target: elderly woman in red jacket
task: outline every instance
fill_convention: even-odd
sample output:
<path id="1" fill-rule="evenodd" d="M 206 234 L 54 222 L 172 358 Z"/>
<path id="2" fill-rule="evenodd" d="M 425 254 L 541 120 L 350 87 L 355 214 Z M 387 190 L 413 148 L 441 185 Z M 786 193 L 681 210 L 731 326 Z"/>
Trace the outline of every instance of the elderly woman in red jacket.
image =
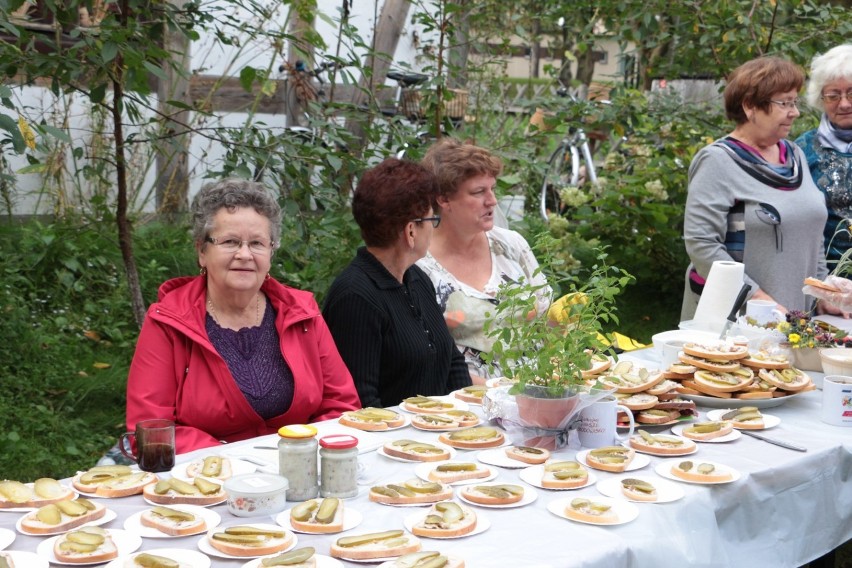
<path id="1" fill-rule="evenodd" d="M 361 407 L 350 373 L 342 360 L 312 294 L 284 286 L 269 275 L 271 259 L 280 237 L 281 211 L 276 201 L 259 183 L 230 179 L 203 187 L 192 204 L 193 233 L 201 272 L 200 276 L 176 278 L 161 284 L 158 301 L 149 308 L 130 369 L 127 393 L 127 425 L 132 430 L 138 420 L 164 418 L 176 421 L 176 452 L 183 453 L 200 448 L 276 432 L 283 425 L 316 421 L 339 416 L 343 412 Z"/>

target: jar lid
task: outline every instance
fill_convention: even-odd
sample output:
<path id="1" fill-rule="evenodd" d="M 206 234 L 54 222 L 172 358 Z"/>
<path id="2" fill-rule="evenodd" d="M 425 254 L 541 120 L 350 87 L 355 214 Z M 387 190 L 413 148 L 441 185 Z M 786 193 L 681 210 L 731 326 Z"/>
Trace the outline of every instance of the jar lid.
<path id="1" fill-rule="evenodd" d="M 281 427 L 278 431 L 279 436 L 286 438 L 308 438 L 316 436 L 318 432 L 315 426 L 309 425 L 304 425 L 296 424 Z"/>
<path id="2" fill-rule="evenodd" d="M 263 473 L 252 473 L 235 476 L 225 481 L 224 485 L 225 493 L 232 494 L 252 495 L 276 493 L 280 491 L 285 490 L 289 487 L 288 479 L 279 475 Z"/>
<path id="3" fill-rule="evenodd" d="M 319 443 L 321 447 L 331 449 L 348 449 L 357 446 L 358 440 L 355 436 L 344 434 L 336 434 L 334 435 L 328 435 L 320 438 Z"/>

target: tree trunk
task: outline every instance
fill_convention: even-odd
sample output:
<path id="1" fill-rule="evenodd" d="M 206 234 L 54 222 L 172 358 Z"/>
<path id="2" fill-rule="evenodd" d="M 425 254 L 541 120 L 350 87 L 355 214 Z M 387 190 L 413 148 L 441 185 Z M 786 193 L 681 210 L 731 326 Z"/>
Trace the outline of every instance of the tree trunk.
<path id="1" fill-rule="evenodd" d="M 584 99 L 588 98 L 589 89 L 594 73 L 595 62 L 592 48 L 589 46 L 582 54 L 578 54 L 577 61 L 577 71 L 576 75 L 577 79 L 581 84 L 578 93 L 579 98 Z"/>
<path id="2" fill-rule="evenodd" d="M 313 29 L 313 21 L 303 19 L 299 10 L 291 9 L 289 15 L 290 19 L 288 29 L 290 36 L 287 59 L 292 70 L 298 60 L 304 61 L 306 66 L 312 67 L 314 56 L 313 45 L 309 44 L 305 39 L 307 32 Z M 288 88 L 286 94 L 286 117 L 287 125 L 292 126 L 306 125 L 302 103 L 298 95 L 298 89 L 294 88 L 293 77 L 288 82 Z"/>
<path id="3" fill-rule="evenodd" d="M 447 86 L 451 88 L 466 88 L 468 82 L 467 63 L 471 47 L 470 42 L 470 31 L 469 10 L 463 9 L 469 4 L 469 0 L 459 0 L 455 3 L 463 8 L 455 15 L 458 19 L 454 27 L 454 34 L 452 38 L 452 44 L 449 48 L 448 59 L 448 65 L 449 69 Z"/>
<path id="4" fill-rule="evenodd" d="M 541 30 L 541 25 L 540 21 L 537 17 L 533 23 L 532 36 L 530 40 L 530 52 L 529 75 L 533 78 L 538 78 L 540 75 L 540 48 L 541 44 L 540 40 Z"/>

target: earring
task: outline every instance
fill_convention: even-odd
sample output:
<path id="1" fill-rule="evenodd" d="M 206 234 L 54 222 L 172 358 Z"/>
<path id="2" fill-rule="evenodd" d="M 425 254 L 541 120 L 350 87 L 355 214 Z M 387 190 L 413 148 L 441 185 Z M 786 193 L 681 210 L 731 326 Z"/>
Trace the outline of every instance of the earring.
<path id="1" fill-rule="evenodd" d="M 207 275 L 207 269 L 205 266 L 201 266 L 203 267 L 200 267 L 199 274 L 203 276 Z"/>

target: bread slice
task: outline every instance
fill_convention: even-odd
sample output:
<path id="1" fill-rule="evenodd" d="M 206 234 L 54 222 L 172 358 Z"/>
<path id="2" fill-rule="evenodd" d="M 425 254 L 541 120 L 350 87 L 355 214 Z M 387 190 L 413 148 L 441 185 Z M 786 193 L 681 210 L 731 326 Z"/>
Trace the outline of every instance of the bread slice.
<path id="1" fill-rule="evenodd" d="M 431 397 L 419 396 L 409 397 L 402 402 L 401 407 L 406 410 L 416 413 L 443 413 L 456 407 L 453 403 Z"/>
<path id="2" fill-rule="evenodd" d="M 412 533 L 417 536 L 436 538 L 452 538 L 469 534 L 475 530 L 477 521 L 476 514 L 470 507 L 451 501 L 444 501 L 433 505 L 424 517 L 412 527 Z"/>
<path id="3" fill-rule="evenodd" d="M 812 385 L 810 377 L 803 371 L 793 368 L 779 370 L 775 369 L 761 369 L 759 372 L 759 377 L 766 382 L 782 390 L 790 392 L 797 392 L 805 390 Z"/>
<path id="4" fill-rule="evenodd" d="M 643 367 L 636 366 L 630 361 L 622 360 L 606 373 L 599 377 L 597 380 L 608 388 L 613 389 L 619 393 L 626 393 L 630 394 L 645 391 L 653 387 L 657 384 L 664 380 L 663 373 L 658 370 L 649 370 Z"/>
<path id="5" fill-rule="evenodd" d="M 233 474 L 232 465 L 230 459 L 226 457 L 217 455 L 212 455 L 189 462 L 186 467 L 186 476 L 192 478 L 199 476 L 223 481 L 229 479 Z"/>
<path id="6" fill-rule="evenodd" d="M 461 489 L 461 495 L 467 500 L 474 503 L 486 505 L 506 505 L 520 502 L 524 496 L 524 489 L 521 485 L 507 484 L 488 484 L 486 485 L 470 485 Z"/>
<path id="7" fill-rule="evenodd" d="M 145 486 L 157 482 L 159 478 L 154 473 L 133 471 L 128 466 L 97 466 L 87 471 L 83 472 L 72 479 L 73 487 L 83 493 L 103 498 L 118 498 L 142 493 Z"/>
<path id="8" fill-rule="evenodd" d="M 622 492 L 628 498 L 636 501 L 651 502 L 658 500 L 658 495 L 657 488 L 651 483 L 647 481 L 631 478 L 625 478 L 620 481 Z"/>
<path id="9" fill-rule="evenodd" d="M 618 522 L 618 517 L 609 504 L 602 501 L 593 500 L 583 497 L 579 497 L 572 500 L 565 509 L 565 515 L 571 519 L 598 524 L 613 524 Z"/>
<path id="10" fill-rule="evenodd" d="M 526 446 L 510 446 L 505 449 L 506 456 L 512 459 L 534 465 L 545 463 L 551 457 L 551 453 L 548 449 Z"/>
<path id="11" fill-rule="evenodd" d="M 678 419 L 681 415 L 680 411 L 676 409 L 665 409 L 653 408 L 651 409 L 641 411 L 635 414 L 635 421 L 644 424 L 665 424 Z"/>
<path id="12" fill-rule="evenodd" d="M 151 527 L 167 535 L 174 536 L 185 536 L 199 534 L 207 530 L 206 522 L 204 518 L 184 509 L 161 506 L 156 506 L 141 513 L 140 522 L 143 526 Z"/>
<path id="13" fill-rule="evenodd" d="M 722 341 L 712 344 L 687 343 L 683 345 L 683 353 L 703 360 L 722 361 L 731 361 L 748 357 L 748 347 L 744 345 L 726 343 Z"/>
<path id="14" fill-rule="evenodd" d="M 588 470 L 581 464 L 575 461 L 553 461 L 544 464 L 541 482 L 542 487 L 550 489 L 568 489 L 581 487 L 587 484 L 589 480 Z"/>
<path id="15" fill-rule="evenodd" d="M 61 563 L 72 564 L 93 564 L 107 561 L 118 557 L 118 550 L 108 531 L 97 527 L 84 527 L 65 533 L 55 540 L 53 550 L 56 560 Z"/>
<path id="16" fill-rule="evenodd" d="M 636 411 L 644 410 L 652 408 L 658 404 L 659 400 L 657 396 L 645 393 L 636 393 L 618 400 L 618 403 L 626 407 L 631 410 Z"/>
<path id="17" fill-rule="evenodd" d="M 472 462 L 449 462 L 437 465 L 429 471 L 427 477 L 432 481 L 446 484 L 450 484 L 458 482 L 485 478 L 491 475 L 491 470 L 476 463 Z"/>
<path id="18" fill-rule="evenodd" d="M 453 490 L 449 485 L 442 483 L 422 480 L 418 478 L 413 478 L 401 483 L 383 485 L 372 487 L 369 494 L 369 501 L 392 505 L 428 504 L 452 498 Z"/>
<path id="19" fill-rule="evenodd" d="M 330 546 L 330 555 L 336 558 L 356 560 L 364 560 L 386 558 L 399 556 L 421 550 L 422 544 L 418 538 L 399 529 L 341 537 Z"/>
<path id="20" fill-rule="evenodd" d="M 0 480 L 0 509 L 40 507 L 46 505 L 73 498 L 75 494 L 73 490 L 63 485 L 58 481 L 52 478 L 41 478 L 32 483 L 24 483 L 13 480 Z"/>
<path id="21" fill-rule="evenodd" d="M 15 564 L 14 560 L 10 554 L 4 552 L 0 552 L 0 566 L 5 566 L 5 568 L 16 568 L 16 564 Z"/>
<path id="22" fill-rule="evenodd" d="M 221 484 L 212 481 L 197 477 L 190 482 L 173 477 L 167 480 L 162 480 L 144 487 L 142 496 L 151 503 L 166 505 L 187 504 L 206 506 L 220 503 L 226 500 L 227 496 Z"/>
<path id="23" fill-rule="evenodd" d="M 505 441 L 505 437 L 497 428 L 486 426 L 480 426 L 457 431 L 449 433 L 443 433 L 438 437 L 439 441 L 455 448 L 470 449 L 481 449 L 501 446 Z"/>
<path id="24" fill-rule="evenodd" d="M 753 406 L 746 406 L 723 413 L 720 419 L 730 421 L 733 427 L 739 429 L 763 429 L 765 425 L 763 416 L 758 408 Z"/>
<path id="25" fill-rule="evenodd" d="M 481 403 L 485 394 L 489 389 L 486 385 L 470 385 L 472 386 L 465 387 L 457 391 L 455 391 L 454 396 L 463 401 L 481 405 Z"/>
<path id="26" fill-rule="evenodd" d="M 344 517 L 344 500 L 337 498 L 319 498 L 306 501 L 294 506 L 290 512 L 290 524 L 297 531 L 308 533 L 323 534 L 334 533 L 343 531 Z"/>
<path id="27" fill-rule="evenodd" d="M 635 450 L 621 446 L 608 446 L 589 450 L 585 458 L 587 465 L 595 469 L 612 472 L 622 472 L 626 470 L 628 466 L 635 456 Z"/>
<path id="28" fill-rule="evenodd" d="M 465 568 L 465 563 L 461 558 L 449 555 L 444 555 L 435 551 L 421 551 L 402 555 L 390 564 L 390 568 L 417 568 L 421 566 L 440 566 L 443 568 Z"/>
<path id="29" fill-rule="evenodd" d="M 45 505 L 36 510 L 26 514 L 21 520 L 20 525 L 21 531 L 27 534 L 38 535 L 56 534 L 74 529 L 88 523 L 104 517 L 106 513 L 106 507 L 99 503 L 80 498 L 76 500 L 69 499 Z"/>
<path id="30" fill-rule="evenodd" d="M 654 455 L 675 456 L 688 454 L 692 452 L 696 449 L 696 445 L 694 441 L 679 436 L 656 434 L 651 434 L 643 430 L 639 429 L 637 433 L 630 438 L 629 442 L 631 447 L 638 451 Z"/>
<path id="31" fill-rule="evenodd" d="M 829 292 L 839 293 L 844 291 L 836 286 L 829 284 L 818 279 L 813 277 L 808 277 L 804 279 L 804 285 L 807 285 Z"/>
<path id="32" fill-rule="evenodd" d="M 316 568 L 317 564 L 317 559 L 315 555 L 315 549 L 312 547 L 300 547 L 274 556 L 263 559 L 258 567 L 271 566 L 285 566 L 288 568 Z"/>
<path id="33" fill-rule="evenodd" d="M 735 360 L 716 360 L 706 359 L 683 353 L 678 356 L 682 362 L 695 367 L 699 370 L 705 370 L 717 372 L 731 372 L 735 371 L 741 367 L 739 361 Z"/>
<path id="34" fill-rule="evenodd" d="M 438 431 L 455 430 L 462 427 L 462 421 L 460 418 L 451 416 L 446 414 L 417 414 L 411 418 L 411 425 L 416 428 L 424 430 L 433 430 Z"/>
<path id="35" fill-rule="evenodd" d="M 434 461 L 443 461 L 450 458 L 450 453 L 446 448 L 442 448 L 426 442 L 404 439 L 390 442 L 384 444 L 383 450 L 387 455 L 397 457 L 411 461 L 421 461 L 425 462 Z"/>
<path id="36" fill-rule="evenodd" d="M 698 385 L 721 392 L 731 392 L 743 389 L 751 383 L 754 377 L 754 372 L 749 367 L 742 367 L 732 372 L 713 372 L 705 370 L 700 370 L 695 373 L 693 382 Z"/>
<path id="37" fill-rule="evenodd" d="M 371 407 L 368 407 L 353 411 L 344 412 L 338 420 L 340 424 L 364 431 L 385 431 L 389 429 L 401 427 L 405 423 L 405 419 L 401 414 L 394 411 L 382 408 Z"/>
<path id="38" fill-rule="evenodd" d="M 294 541 L 295 535 L 288 530 L 270 525 L 237 525 L 209 532 L 207 538 L 210 545 L 220 551 L 231 556 L 244 557 L 253 557 L 273 554 L 287 549 Z"/>
<path id="39" fill-rule="evenodd" d="M 685 480 L 703 483 L 728 481 L 734 478 L 729 472 L 717 469 L 714 464 L 688 461 L 682 461 L 672 465 L 671 470 L 672 475 Z"/>
<path id="40" fill-rule="evenodd" d="M 733 431 L 733 426 L 731 422 L 727 421 L 713 421 L 709 422 L 700 422 L 685 426 L 681 431 L 681 435 L 692 440 L 707 441 L 725 436 Z"/>

